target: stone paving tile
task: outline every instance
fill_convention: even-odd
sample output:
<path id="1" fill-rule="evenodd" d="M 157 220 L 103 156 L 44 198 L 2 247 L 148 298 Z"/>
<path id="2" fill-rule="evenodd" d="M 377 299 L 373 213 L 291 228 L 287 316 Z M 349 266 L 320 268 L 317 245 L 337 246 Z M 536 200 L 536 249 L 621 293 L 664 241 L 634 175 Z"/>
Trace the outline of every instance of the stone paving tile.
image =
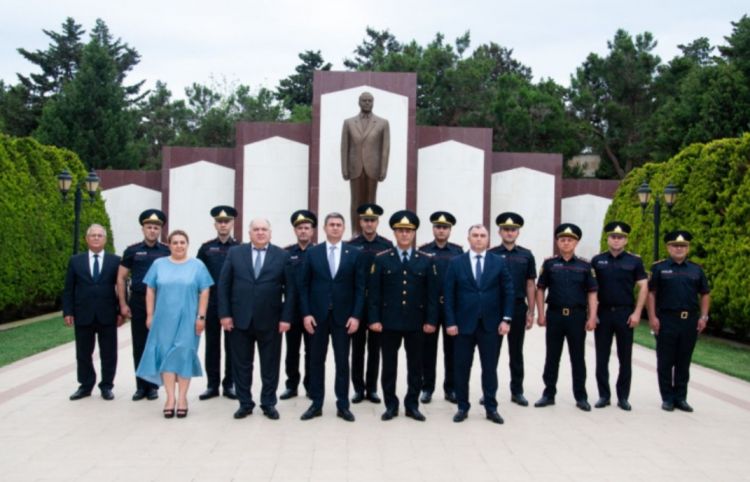
<path id="1" fill-rule="evenodd" d="M 130 402 L 134 384 L 129 329 L 120 329 L 119 363 L 113 402 L 102 401 L 96 389 L 92 397 L 73 403 L 66 399 L 76 388 L 73 344 L 65 345 L 0 369 L 0 479 L 9 481 L 66 480 L 326 481 L 349 480 L 361 481 L 536 480 L 750 480 L 750 465 L 747 461 L 747 435 L 750 431 L 750 384 L 694 365 L 689 396 L 696 413 L 667 413 L 660 410 L 653 352 L 641 347 L 634 348 L 633 412 L 627 413 L 612 406 L 586 414 L 576 409 L 571 392 L 569 361 L 562 357 L 556 406 L 540 409 L 509 404 L 507 354 L 501 355 L 499 403 L 506 425 L 498 426 L 485 421 L 479 399 L 479 364 L 476 360 L 471 385 L 471 409 L 469 419 L 459 425 L 450 421 L 456 407 L 444 401 L 439 390 L 431 404 L 420 407 L 429 420 L 422 424 L 402 416 L 386 423 L 379 420 L 384 407 L 366 402 L 351 407 L 358 421 L 349 424 L 335 417 L 332 355 L 328 359 L 327 398 L 323 417 L 302 423 L 298 418 L 310 403 L 304 396 L 278 403 L 281 421 L 270 421 L 258 410 L 244 421 L 231 418 L 237 403 L 222 397 L 201 403 L 196 399 L 206 383 L 204 377 L 193 380 L 188 419 L 162 419 L 163 392 L 158 401 Z M 532 403 L 541 394 L 544 345 L 544 331 L 536 327 L 526 336 L 526 396 Z M 590 334 L 587 350 L 589 400 L 597 399 L 594 375 L 593 338 Z M 404 358 L 400 360 L 399 396 L 405 393 Z M 259 395 L 259 375 L 255 373 L 254 394 Z M 609 370 L 615 375 L 618 367 L 614 356 Z"/>

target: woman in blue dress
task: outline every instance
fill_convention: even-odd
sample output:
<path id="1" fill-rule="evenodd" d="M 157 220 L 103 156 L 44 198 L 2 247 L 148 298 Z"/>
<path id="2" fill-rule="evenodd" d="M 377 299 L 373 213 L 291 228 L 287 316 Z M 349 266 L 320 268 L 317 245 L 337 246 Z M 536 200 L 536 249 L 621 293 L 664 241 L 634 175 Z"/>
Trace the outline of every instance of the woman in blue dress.
<path id="1" fill-rule="evenodd" d="M 137 370 L 137 376 L 158 385 L 164 385 L 168 397 L 163 412 L 165 418 L 185 418 L 188 412 L 187 395 L 191 377 L 202 376 L 201 364 L 196 353 L 204 327 L 210 287 L 213 281 L 205 265 L 199 260 L 187 257 L 188 237 L 184 231 L 177 230 L 170 233 L 168 240 L 171 256 L 157 259 L 146 274 L 143 282 L 147 285 L 146 302 L 148 336 L 143 355 Z"/>

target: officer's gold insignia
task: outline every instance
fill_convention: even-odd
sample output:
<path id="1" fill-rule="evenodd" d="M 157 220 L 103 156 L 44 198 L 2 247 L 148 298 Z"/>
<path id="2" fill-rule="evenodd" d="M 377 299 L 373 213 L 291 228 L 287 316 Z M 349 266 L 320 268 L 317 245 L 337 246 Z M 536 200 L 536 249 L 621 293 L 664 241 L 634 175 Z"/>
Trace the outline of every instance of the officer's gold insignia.
<path id="1" fill-rule="evenodd" d="M 437 221 L 437 222 L 449 224 L 447 220 L 444 215 L 441 214 Z"/>
<path id="2" fill-rule="evenodd" d="M 369 215 L 371 216 L 375 215 L 375 214 L 372 209 L 373 208 L 368 207 L 366 211 L 365 210 L 365 215 Z"/>

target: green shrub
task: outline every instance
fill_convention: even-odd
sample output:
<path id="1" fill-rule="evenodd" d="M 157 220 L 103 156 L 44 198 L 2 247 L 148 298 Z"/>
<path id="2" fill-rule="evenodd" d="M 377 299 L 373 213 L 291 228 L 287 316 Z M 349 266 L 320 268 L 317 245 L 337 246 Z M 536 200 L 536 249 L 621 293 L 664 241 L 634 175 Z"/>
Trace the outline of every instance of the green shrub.
<path id="1" fill-rule="evenodd" d="M 68 194 L 68 201 L 63 204 L 57 185 L 57 175 L 66 168 L 78 182 L 88 174 L 79 158 L 70 151 L 42 145 L 30 138 L 14 138 L 0 134 L 0 235 L 0 320 L 38 311 L 37 306 L 54 304 L 61 293 L 68 259 L 72 252 L 73 208 L 73 193 Z M 85 228 L 92 223 L 100 223 L 109 229 L 109 219 L 106 213 L 103 200 L 98 196 L 93 203 L 88 202 L 88 194 L 85 192 L 81 218 L 81 249 L 85 248 Z M 108 249 L 112 247 L 111 234 Z"/>
<path id="2" fill-rule="evenodd" d="M 636 194 L 637 187 L 644 181 L 648 181 L 653 195 L 661 194 L 669 182 L 680 188 L 679 197 L 671 212 L 662 207 L 661 235 L 670 230 L 681 228 L 689 230 L 694 236 L 690 251 L 690 259 L 702 265 L 705 270 L 712 288 L 712 328 L 727 329 L 744 336 L 750 333 L 750 173 L 750 133 L 739 138 L 723 139 L 704 144 L 693 144 L 665 163 L 658 164 L 650 163 L 632 171 L 622 182 L 608 211 L 605 222 L 622 219 L 633 227 L 628 249 L 641 255 L 648 267 L 652 261 L 653 229 L 653 199 L 643 216 Z M 661 257 L 666 256 L 666 248 L 660 243 Z M 602 246 L 606 249 L 606 239 L 602 238 Z"/>

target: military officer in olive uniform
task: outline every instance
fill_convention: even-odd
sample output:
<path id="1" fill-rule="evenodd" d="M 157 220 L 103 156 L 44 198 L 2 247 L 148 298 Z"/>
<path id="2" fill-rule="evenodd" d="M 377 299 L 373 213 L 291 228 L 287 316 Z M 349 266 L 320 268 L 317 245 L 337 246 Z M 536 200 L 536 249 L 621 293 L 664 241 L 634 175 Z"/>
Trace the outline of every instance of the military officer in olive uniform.
<path id="1" fill-rule="evenodd" d="M 443 289 L 443 281 L 450 259 L 463 254 L 462 246 L 448 241 L 453 227 L 456 223 L 456 219 L 451 213 L 444 211 L 436 211 L 430 215 L 430 220 L 433 225 L 433 241 L 421 246 L 419 250 L 431 255 L 437 271 L 439 288 L 437 330 L 432 333 L 424 333 L 423 373 L 422 392 L 420 401 L 426 404 L 431 402 L 436 382 L 436 370 L 439 333 L 442 327 L 443 348 L 444 380 L 443 386 L 445 399 L 452 403 L 456 403 L 454 383 L 454 337 L 447 335 L 445 331 L 445 319 Z"/>
<path id="2" fill-rule="evenodd" d="M 301 380 L 306 393 L 309 392 L 310 357 L 309 348 L 310 335 L 304 328 L 298 298 L 294 304 L 294 310 L 290 328 L 285 334 L 286 346 L 285 370 L 287 375 L 285 391 L 278 397 L 284 401 L 298 396 L 298 386 Z M 289 261 L 292 268 L 297 285 L 295 292 L 299 296 L 301 285 L 302 267 L 306 250 L 315 245 L 313 241 L 317 224 L 317 216 L 311 211 L 303 209 L 292 213 L 290 220 L 293 227 L 297 242 L 284 248 L 290 255 Z M 300 348 L 304 341 L 304 379 L 301 375 L 299 367 L 300 359 Z"/>
<path id="3" fill-rule="evenodd" d="M 687 260 L 692 235 L 683 229 L 668 233 L 664 238 L 669 254 L 669 259 L 655 262 L 651 269 L 648 302 L 649 324 L 656 337 L 657 370 L 659 386 L 662 399 L 662 409 L 672 412 L 675 408 L 691 413 L 694 409 L 686 402 L 691 358 L 698 334 L 703 331 L 709 318 L 710 298 L 710 291 L 705 273 L 699 265 Z"/>
<path id="4" fill-rule="evenodd" d="M 524 395 L 523 385 L 524 373 L 523 345 L 526 331 L 532 327 L 534 319 L 536 266 L 534 256 L 530 250 L 515 243 L 524 224 L 524 218 L 519 214 L 512 212 L 503 212 L 498 215 L 495 220 L 501 240 L 501 244 L 487 251 L 501 257 L 507 262 L 513 278 L 515 300 L 511 328 L 507 336 L 508 340 L 511 401 L 521 406 L 528 406 L 528 402 Z M 500 337 L 500 349 L 504 338 Z M 498 349 L 498 358 L 501 353 Z"/>
<path id="5" fill-rule="evenodd" d="M 639 324 L 647 295 L 647 275 L 640 257 L 625 251 L 631 227 L 624 222 L 614 221 L 607 224 L 604 228 L 607 238 L 608 250 L 595 256 L 591 262 L 596 274 L 598 285 L 598 322 L 595 330 L 596 362 L 596 376 L 599 394 L 595 407 L 602 408 L 610 405 L 610 392 L 608 367 L 613 337 L 615 336 L 619 363 L 619 372 L 616 384 L 617 406 L 626 411 L 632 410 L 628 400 L 631 386 L 631 366 L 633 338 L 633 330 Z M 638 298 L 634 299 L 634 289 L 638 286 Z"/>
<path id="6" fill-rule="evenodd" d="M 572 367 L 573 391 L 577 407 L 585 412 L 591 410 L 586 391 L 585 340 L 587 330 L 592 331 L 596 327 L 597 299 L 596 291 L 598 287 L 594 272 L 589 262 L 575 255 L 575 249 L 582 235 L 581 229 L 576 224 L 564 223 L 555 228 L 556 244 L 559 254 L 544 261 L 537 283 L 536 300 L 539 326 L 546 326 L 546 356 L 543 377 L 545 389 L 541 398 L 535 403 L 536 407 L 554 406 L 560 359 L 564 341 L 567 341 L 569 354 Z M 545 293 L 548 289 L 547 310 L 544 310 Z"/>
<path id="7" fill-rule="evenodd" d="M 230 346 L 228 336 L 224 336 L 224 350 L 225 354 L 224 375 L 223 382 L 221 378 L 221 348 L 222 328 L 218 315 L 217 286 L 222 268 L 228 252 L 231 247 L 240 244 L 232 237 L 234 222 L 238 212 L 232 206 L 220 205 L 210 209 L 210 214 L 214 219 L 214 226 L 217 232 L 217 237 L 202 244 L 196 257 L 205 264 L 214 282 L 210 290 L 209 302 L 206 314 L 205 364 L 207 380 L 207 388 L 199 397 L 200 401 L 219 396 L 219 386 L 222 385 L 224 396 L 231 399 L 236 399 L 232 374 Z"/>
<path id="8" fill-rule="evenodd" d="M 380 333 L 368 331 L 367 308 L 363 312 L 364 319 L 360 320 L 358 330 L 352 337 L 351 362 L 351 378 L 355 393 L 352 399 L 352 403 L 359 403 L 366 399 L 374 403 L 380 403 L 380 399 L 377 393 L 377 386 L 380 358 Z M 380 218 L 383 213 L 383 208 L 376 204 L 362 204 L 357 209 L 361 234 L 351 239 L 347 244 L 361 251 L 362 262 L 368 271 L 376 254 L 392 247 L 392 242 L 376 233 Z M 364 305 L 367 306 L 367 294 Z M 367 359 L 365 366 L 365 354 Z"/>
<path id="9" fill-rule="evenodd" d="M 402 209 L 391 216 L 389 223 L 394 232 L 397 246 L 377 254 L 371 267 L 368 298 L 369 318 L 369 329 L 380 334 L 383 360 L 382 385 L 386 409 L 381 418 L 384 422 L 398 416 L 399 400 L 396 394 L 396 386 L 398 366 L 398 352 L 403 340 L 407 361 L 407 392 L 404 402 L 406 416 L 419 421 L 424 421 L 425 417 L 419 410 L 419 396 L 422 380 L 423 331 L 431 334 L 436 331 L 438 284 L 437 271 L 430 256 L 413 248 L 413 243 L 420 220 L 415 213 Z"/>
<path id="10" fill-rule="evenodd" d="M 153 262 L 158 258 L 170 255 L 169 247 L 159 241 L 162 227 L 166 221 L 166 215 L 158 209 L 147 209 L 140 214 L 139 219 L 145 239 L 130 246 L 124 251 L 118 271 L 117 288 L 121 316 L 131 319 L 132 348 L 135 368 L 139 364 L 144 350 L 148 331 L 146 327 L 146 305 L 145 301 L 146 289 L 143 279 Z M 135 402 L 143 399 L 154 400 L 158 398 L 158 386 L 136 376 L 136 384 L 137 388 L 132 398 Z M 128 277 L 130 277 L 129 298 L 127 286 Z"/>

